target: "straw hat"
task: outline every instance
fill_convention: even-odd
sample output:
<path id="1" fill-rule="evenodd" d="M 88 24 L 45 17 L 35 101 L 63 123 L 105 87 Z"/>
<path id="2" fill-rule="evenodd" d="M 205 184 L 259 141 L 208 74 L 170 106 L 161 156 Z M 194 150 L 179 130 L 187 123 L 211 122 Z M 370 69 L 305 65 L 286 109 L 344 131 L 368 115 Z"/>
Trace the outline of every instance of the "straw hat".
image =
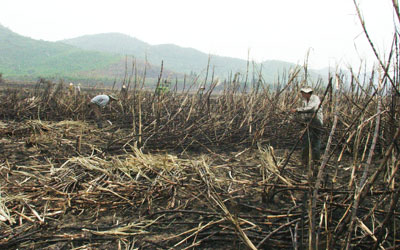
<path id="1" fill-rule="evenodd" d="M 304 93 L 309 93 L 313 92 L 313 89 L 309 87 L 304 87 L 299 90 Z"/>
<path id="2" fill-rule="evenodd" d="M 117 98 L 112 95 L 108 95 L 110 99 L 115 100 L 113 101 L 118 101 L 118 98 Z"/>

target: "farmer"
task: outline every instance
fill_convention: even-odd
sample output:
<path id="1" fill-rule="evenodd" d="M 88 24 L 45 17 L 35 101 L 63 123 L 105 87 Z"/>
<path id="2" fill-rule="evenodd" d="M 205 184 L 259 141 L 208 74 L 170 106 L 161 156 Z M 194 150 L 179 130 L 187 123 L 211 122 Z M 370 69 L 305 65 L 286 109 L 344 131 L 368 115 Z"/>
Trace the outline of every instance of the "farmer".
<path id="1" fill-rule="evenodd" d="M 74 93 L 74 85 L 71 81 L 69 84 L 68 91 L 68 95 L 72 96 Z"/>
<path id="2" fill-rule="evenodd" d="M 126 99 L 128 92 L 127 88 L 125 84 L 123 84 L 120 92 L 120 96 L 122 99 Z"/>
<path id="3" fill-rule="evenodd" d="M 80 95 L 81 93 L 81 83 L 78 83 L 77 87 L 76 85 L 75 88 L 75 95 Z"/>
<path id="4" fill-rule="evenodd" d="M 322 132 L 323 120 L 322 107 L 319 107 L 321 102 L 320 98 L 316 95 L 313 94 L 313 89 L 309 87 L 301 88 L 301 95 L 303 99 L 303 107 L 295 109 L 291 109 L 291 113 L 299 113 L 302 115 L 303 119 L 306 124 L 310 124 L 302 139 L 302 144 L 303 148 L 302 155 L 302 160 L 303 164 L 308 165 L 309 161 L 310 160 L 316 161 L 320 159 L 320 151 L 321 143 L 320 139 Z M 314 114 L 318 108 L 318 112 L 314 117 Z M 312 150 L 311 155 L 309 151 L 310 147 Z"/>
<path id="5" fill-rule="evenodd" d="M 91 99 L 89 106 L 93 109 L 95 115 L 98 128 L 102 128 L 102 116 L 100 110 L 100 109 L 105 107 L 108 103 L 112 101 L 116 101 L 117 99 L 111 95 L 98 95 Z"/>

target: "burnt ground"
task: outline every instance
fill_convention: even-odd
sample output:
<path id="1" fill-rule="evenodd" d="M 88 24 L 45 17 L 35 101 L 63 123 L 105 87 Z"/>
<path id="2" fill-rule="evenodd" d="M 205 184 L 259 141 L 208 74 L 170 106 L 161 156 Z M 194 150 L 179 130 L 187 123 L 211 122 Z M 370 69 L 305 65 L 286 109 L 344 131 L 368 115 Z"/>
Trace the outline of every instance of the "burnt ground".
<path id="1" fill-rule="evenodd" d="M 0 126 L 0 249 L 246 249 L 251 244 L 260 249 L 288 249 L 308 247 L 308 205 L 315 179 L 309 176 L 308 167 L 300 165 L 298 148 L 288 157 L 292 148 L 271 147 L 262 143 L 257 146 L 225 145 L 224 149 L 205 147 L 200 150 L 138 149 L 135 136 L 130 141 L 126 139 L 131 132 L 127 129 L 120 129 L 116 123 L 99 131 L 91 121 L 1 121 Z M 344 243 L 346 229 L 339 231 L 344 224 L 343 219 L 354 197 L 353 188 L 349 184 L 353 169 L 351 156 L 346 154 L 339 163 L 335 154 L 328 163 L 319 191 L 316 210 L 318 243 L 322 249 L 330 242 L 335 241 L 337 247 Z M 366 227 L 372 228 L 384 220 L 389 205 L 388 198 L 391 192 L 383 184 L 376 185 L 359 207 L 359 217 L 371 221 Z M 351 243 L 357 248 L 369 246 L 375 241 L 358 225 Z M 363 166 L 354 168 L 356 176 L 361 176 Z M 399 211 L 395 210 L 395 218 L 399 219 Z M 376 167 L 372 167 L 369 172 L 373 173 Z"/>

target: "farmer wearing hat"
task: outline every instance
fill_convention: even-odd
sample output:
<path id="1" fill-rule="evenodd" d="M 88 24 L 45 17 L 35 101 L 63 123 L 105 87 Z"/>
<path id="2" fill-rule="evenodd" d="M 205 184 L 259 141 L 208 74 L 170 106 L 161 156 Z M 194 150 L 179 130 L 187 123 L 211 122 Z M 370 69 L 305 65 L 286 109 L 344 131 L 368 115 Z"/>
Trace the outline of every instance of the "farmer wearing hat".
<path id="1" fill-rule="evenodd" d="M 68 91 L 68 95 L 71 95 L 69 96 L 73 95 L 74 91 L 74 85 L 71 81 L 69 84 Z"/>
<path id="2" fill-rule="evenodd" d="M 81 93 L 81 83 L 78 83 L 77 87 L 76 85 L 75 88 L 75 93 L 76 95 L 80 95 Z"/>
<path id="3" fill-rule="evenodd" d="M 300 113 L 307 124 L 310 123 L 310 124 L 302 139 L 303 143 L 302 160 L 303 164 L 308 165 L 310 154 L 309 149 L 312 148 L 311 160 L 320 160 L 320 151 L 321 143 L 320 139 L 322 131 L 323 121 L 322 107 L 318 108 L 321 102 L 320 98 L 316 95 L 313 94 L 313 89 L 309 87 L 305 87 L 301 89 L 301 94 L 303 98 L 303 107 L 295 109 L 291 109 L 291 113 Z M 318 110 L 317 114 L 314 117 L 314 113 Z"/>
<path id="4" fill-rule="evenodd" d="M 108 103 L 112 101 L 116 101 L 118 99 L 110 95 L 98 95 L 91 99 L 89 106 L 93 109 L 95 115 L 98 128 L 102 128 L 102 116 L 100 110 L 100 109 L 105 107 Z"/>
<path id="5" fill-rule="evenodd" d="M 127 88 L 125 84 L 123 84 L 121 89 L 120 94 L 121 99 L 126 99 L 128 92 Z"/>

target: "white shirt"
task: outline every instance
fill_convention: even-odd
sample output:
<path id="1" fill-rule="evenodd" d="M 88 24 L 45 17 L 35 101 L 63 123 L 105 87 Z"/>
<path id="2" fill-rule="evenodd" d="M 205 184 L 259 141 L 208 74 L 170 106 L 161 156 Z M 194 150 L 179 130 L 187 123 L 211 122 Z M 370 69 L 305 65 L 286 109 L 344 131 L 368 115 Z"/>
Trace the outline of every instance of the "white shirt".
<path id="1" fill-rule="evenodd" d="M 295 109 L 300 113 L 303 113 L 305 117 L 310 119 L 313 115 L 313 114 L 318 108 L 321 102 L 319 97 L 316 95 L 311 95 L 309 100 L 308 103 L 306 99 L 303 100 L 303 107 Z M 321 106 L 318 111 L 316 117 L 323 125 L 323 119 L 322 106 Z"/>
<path id="2" fill-rule="evenodd" d="M 99 95 L 95 96 L 92 100 L 91 98 L 91 103 L 93 103 L 99 105 L 101 107 L 105 107 L 107 105 L 110 100 L 110 99 L 108 95 Z"/>

